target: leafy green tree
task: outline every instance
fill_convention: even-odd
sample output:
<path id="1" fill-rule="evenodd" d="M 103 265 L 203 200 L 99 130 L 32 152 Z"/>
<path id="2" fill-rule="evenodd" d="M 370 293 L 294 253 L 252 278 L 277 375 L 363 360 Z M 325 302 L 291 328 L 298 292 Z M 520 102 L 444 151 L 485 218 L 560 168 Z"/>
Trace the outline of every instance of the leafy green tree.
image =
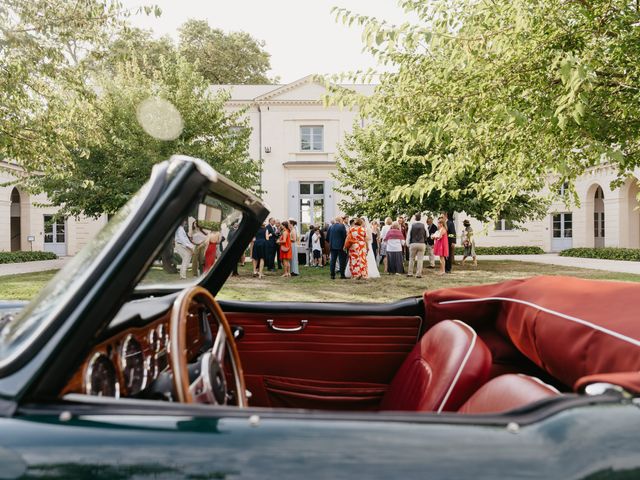
<path id="1" fill-rule="evenodd" d="M 92 121 L 82 127 L 77 147 L 72 152 L 72 163 L 59 175 L 34 175 L 25 180 L 30 190 L 45 192 L 51 201 L 62 206 L 61 213 L 73 215 L 83 214 L 96 216 L 117 211 L 147 180 L 153 165 L 175 153 L 190 155 L 204 159 L 220 172 L 246 188 L 254 188 L 258 182 L 258 165 L 247 156 L 249 130 L 245 126 L 238 113 L 226 114 L 223 107 L 227 97 L 223 94 L 213 95 L 208 91 L 209 83 L 197 72 L 192 64 L 183 58 L 172 61 L 162 60 L 150 76 L 153 67 L 139 60 L 119 64 L 114 73 L 107 72 L 95 78 L 96 93 L 85 101 L 85 115 Z M 175 117 L 162 118 L 163 110 L 152 110 L 147 119 L 141 118 L 141 109 L 147 99 L 164 99 L 178 111 L 181 121 L 175 123 Z M 148 134 L 147 120 L 157 120 L 161 128 L 168 123 L 181 124 L 170 138 L 158 139 Z"/>
<path id="2" fill-rule="evenodd" d="M 112 32 L 121 27 L 129 13 L 118 0 L 82 0 L 71 2 L 64 0 L 3 0 L 0 5 L 0 156 L 11 159 L 33 170 L 43 169 L 54 164 L 59 168 L 65 164 L 69 156 L 69 149 L 75 146 L 78 139 L 76 125 L 84 123 L 83 113 L 73 92 L 84 87 L 84 75 L 78 61 L 95 45 L 105 43 Z"/>
<path id="3" fill-rule="evenodd" d="M 380 84 L 371 98 L 364 98 L 334 86 L 330 101 L 340 105 L 359 103 L 362 116 L 371 119 L 369 140 L 365 148 L 356 140 L 352 154 L 342 156 L 353 175 L 358 175 L 357 162 L 375 165 L 380 175 L 387 175 L 388 199 L 409 203 L 434 201 L 485 219 L 510 213 L 514 221 L 544 213 L 547 198 L 534 192 L 545 191 L 555 192 L 560 184 L 573 181 L 589 169 L 606 163 L 617 170 L 622 182 L 640 165 L 640 12 L 638 2 L 626 0 L 581 0 L 558 2 L 535 0 L 401 0 L 399 4 L 419 21 L 395 25 L 337 8 L 337 19 L 362 26 L 365 45 L 390 71 L 380 74 Z M 342 177 L 347 187 L 358 191 L 364 203 L 381 201 L 373 181 L 360 188 L 353 176 Z M 370 79 L 371 72 L 354 73 L 352 82 Z"/>
<path id="4" fill-rule="evenodd" d="M 197 65 L 199 72 L 213 84 L 264 84 L 273 82 L 267 77 L 267 73 L 270 68 L 270 56 L 264 49 L 264 42 L 255 39 L 245 32 L 231 32 L 225 34 L 222 30 L 213 28 L 205 21 L 192 19 L 184 23 L 179 30 L 179 52 L 183 57 Z"/>

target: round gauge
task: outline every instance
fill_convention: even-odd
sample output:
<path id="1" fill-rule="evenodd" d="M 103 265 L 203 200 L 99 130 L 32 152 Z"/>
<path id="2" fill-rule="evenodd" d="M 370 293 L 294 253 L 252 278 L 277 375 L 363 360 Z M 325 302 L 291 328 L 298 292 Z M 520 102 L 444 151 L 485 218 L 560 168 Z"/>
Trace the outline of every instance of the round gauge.
<path id="1" fill-rule="evenodd" d="M 97 352 L 90 361 L 85 373 L 85 393 L 89 395 L 115 397 L 119 397 L 119 385 L 117 381 L 115 367 L 109 358 L 105 355 Z"/>
<path id="2" fill-rule="evenodd" d="M 164 324 L 160 324 L 156 329 L 157 335 L 157 344 L 156 353 L 163 349 L 167 347 L 168 343 L 168 333 L 166 328 Z"/>
<path id="3" fill-rule="evenodd" d="M 145 363 L 145 368 L 147 376 L 148 381 L 152 381 L 155 380 L 158 374 L 157 367 L 157 363 L 154 355 L 151 355 L 146 358 Z"/>
<path id="4" fill-rule="evenodd" d="M 123 342 L 120 354 L 121 364 L 127 395 L 134 395 L 138 393 L 145 387 L 147 378 L 147 371 L 145 367 L 144 355 L 141 345 L 130 333 Z"/>
<path id="5" fill-rule="evenodd" d="M 159 348 L 159 335 L 156 329 L 154 328 L 149 331 L 147 340 L 149 344 L 149 348 L 150 348 L 152 352 L 156 352 Z"/>

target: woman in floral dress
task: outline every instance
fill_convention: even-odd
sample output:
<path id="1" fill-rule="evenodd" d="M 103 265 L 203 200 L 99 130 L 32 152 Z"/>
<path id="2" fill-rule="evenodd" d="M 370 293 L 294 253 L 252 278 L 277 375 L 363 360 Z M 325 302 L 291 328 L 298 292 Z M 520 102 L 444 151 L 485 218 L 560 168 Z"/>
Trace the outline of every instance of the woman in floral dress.
<path id="1" fill-rule="evenodd" d="M 349 258 L 349 265 L 352 278 L 355 279 L 368 278 L 368 271 L 367 256 L 368 248 L 366 234 L 362 219 L 356 218 L 353 225 L 349 230 L 345 244 L 345 248 L 348 248 Z"/>

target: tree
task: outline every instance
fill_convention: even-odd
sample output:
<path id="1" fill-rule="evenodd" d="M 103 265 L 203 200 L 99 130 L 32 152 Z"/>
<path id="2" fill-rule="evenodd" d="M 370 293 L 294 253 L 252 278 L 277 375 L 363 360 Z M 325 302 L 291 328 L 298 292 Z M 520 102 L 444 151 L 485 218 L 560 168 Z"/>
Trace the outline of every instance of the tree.
<path id="1" fill-rule="evenodd" d="M 233 32 L 225 34 L 222 30 L 211 28 L 205 20 L 187 20 L 180 28 L 179 51 L 183 57 L 197 65 L 200 73 L 213 84 L 261 84 L 272 83 L 266 74 L 270 68 L 270 56 L 264 49 L 264 43 L 256 40 L 245 32 Z"/>
<path id="2" fill-rule="evenodd" d="M 391 155 L 390 142 L 386 142 L 382 135 L 382 130 L 373 125 L 363 128 L 354 123 L 353 133 L 346 137 L 344 145 L 339 147 L 338 177 L 342 182 L 337 189 L 343 196 L 340 206 L 342 210 L 351 215 L 366 215 L 372 218 L 394 217 L 402 213 L 453 211 L 463 211 L 476 215 L 491 208 L 491 203 L 478 198 L 473 191 L 464 188 L 447 190 L 434 190 L 429 194 L 415 198 L 403 196 L 394 196 L 394 190 L 399 185 L 410 185 L 431 166 L 418 163 L 403 165 L 400 169 L 397 163 L 386 161 Z M 502 210 L 502 215 L 508 218 L 524 218 L 531 213 L 535 192 L 525 192 L 521 191 L 513 197 L 512 201 Z M 461 172 L 456 178 L 451 180 L 451 184 L 457 186 L 467 185 L 473 181 L 476 172 L 470 170 Z"/>
<path id="3" fill-rule="evenodd" d="M 0 157 L 9 158 L 29 170 L 62 169 L 69 158 L 69 150 L 76 147 L 78 139 L 78 126 L 86 122 L 76 91 L 85 89 L 85 75 L 79 60 L 96 45 L 105 43 L 111 34 L 123 26 L 129 13 L 118 0 L 80 0 L 73 2 L 65 0 L 4 0 L 0 5 L 0 104 Z M 159 14 L 158 9 L 143 7 L 144 12 Z"/>
<path id="4" fill-rule="evenodd" d="M 348 91 L 333 86 L 330 101 L 339 105 L 359 103 L 361 115 L 373 121 L 366 130 L 375 132 L 365 149 L 355 138 L 353 155 L 342 155 L 348 167 L 371 161 L 381 174 L 391 175 L 386 186 L 388 198 L 412 204 L 441 199 L 451 206 L 482 219 L 496 218 L 510 211 L 516 221 L 544 212 L 548 198 L 535 192 L 556 191 L 556 187 L 603 163 L 617 169 L 621 182 L 640 164 L 640 18 L 638 3 L 625 0 L 581 0 L 557 2 L 522 0 L 401 0 L 400 5 L 419 19 L 418 23 L 395 26 L 341 9 L 336 10 L 337 19 L 362 26 L 365 45 L 391 72 L 381 74 L 379 85 L 371 98 L 361 98 Z M 359 194 L 368 202 L 382 201 L 374 186 L 365 185 Z M 352 81 L 368 80 L 372 72 L 352 74 Z M 347 177 L 345 188 L 360 189 L 353 177 Z"/>
<path id="5" fill-rule="evenodd" d="M 220 172 L 245 187 L 252 188 L 258 184 L 258 165 L 249 159 L 247 153 L 249 130 L 245 126 L 238 113 L 226 114 L 223 107 L 227 97 L 223 94 L 213 95 L 208 92 L 209 84 L 187 60 L 178 57 L 177 61 L 162 61 L 154 67 L 141 60 L 126 62 L 118 65 L 114 73 L 107 72 L 95 78 L 95 93 L 84 102 L 85 115 L 92 120 L 78 133 L 81 139 L 72 153 L 72 162 L 65 170 L 56 175 L 34 175 L 25 180 L 30 190 L 45 192 L 53 203 L 62 205 L 61 213 L 71 215 L 82 214 L 96 216 L 117 211 L 147 180 L 153 165 L 175 153 L 180 153 L 204 159 Z M 182 124 L 168 137 L 158 139 L 148 134 L 148 120 L 158 122 L 160 129 L 169 124 Z M 152 109 L 145 121 L 141 107 L 150 99 L 158 104 L 161 109 Z M 169 105 L 169 112 L 179 116 L 161 117 L 164 105 Z"/>

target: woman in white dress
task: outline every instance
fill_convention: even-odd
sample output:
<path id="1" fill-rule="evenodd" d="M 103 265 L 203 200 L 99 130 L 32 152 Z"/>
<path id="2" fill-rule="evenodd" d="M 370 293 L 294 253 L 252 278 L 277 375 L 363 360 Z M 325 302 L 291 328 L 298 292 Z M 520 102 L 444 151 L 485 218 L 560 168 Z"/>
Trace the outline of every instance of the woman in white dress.
<path id="1" fill-rule="evenodd" d="M 368 278 L 379 278 L 380 274 L 378 268 L 377 263 L 372 246 L 372 229 L 367 217 L 363 217 L 365 224 L 366 233 L 368 246 L 367 261 L 368 269 Z"/>

